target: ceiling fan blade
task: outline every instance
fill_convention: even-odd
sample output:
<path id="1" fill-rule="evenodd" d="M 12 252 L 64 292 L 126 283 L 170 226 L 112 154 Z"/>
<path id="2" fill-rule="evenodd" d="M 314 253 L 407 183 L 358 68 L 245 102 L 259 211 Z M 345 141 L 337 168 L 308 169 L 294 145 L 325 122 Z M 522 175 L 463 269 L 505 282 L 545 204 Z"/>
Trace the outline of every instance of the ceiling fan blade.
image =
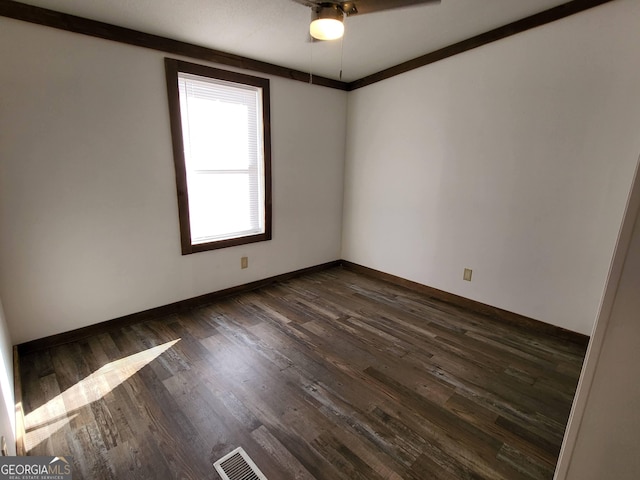
<path id="1" fill-rule="evenodd" d="M 316 1 L 312 0 L 291 0 L 294 2 L 307 7 L 311 7 L 311 8 L 315 7 L 321 3 L 319 0 Z"/>
<path id="2" fill-rule="evenodd" d="M 352 2 L 343 2 L 346 3 L 354 3 L 357 11 L 352 13 L 363 14 L 372 13 L 387 10 L 402 8 L 412 6 L 440 3 L 441 0 L 352 0 Z"/>
<path id="3" fill-rule="evenodd" d="M 344 2 L 342 2 L 339 0 L 292 0 L 293 2 L 306 7 L 314 8 L 318 7 L 324 3 L 332 3 L 335 5 L 339 5 Z"/>

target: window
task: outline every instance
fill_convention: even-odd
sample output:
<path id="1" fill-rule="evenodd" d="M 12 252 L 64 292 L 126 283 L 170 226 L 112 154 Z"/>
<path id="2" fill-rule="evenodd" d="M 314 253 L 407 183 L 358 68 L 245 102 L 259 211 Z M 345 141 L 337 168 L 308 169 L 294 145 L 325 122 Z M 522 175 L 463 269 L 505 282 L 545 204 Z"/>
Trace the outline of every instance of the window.
<path id="1" fill-rule="evenodd" d="M 269 80 L 171 59 L 165 59 L 172 138 L 177 187 L 182 255 L 271 239 L 271 186 L 269 96 Z"/>

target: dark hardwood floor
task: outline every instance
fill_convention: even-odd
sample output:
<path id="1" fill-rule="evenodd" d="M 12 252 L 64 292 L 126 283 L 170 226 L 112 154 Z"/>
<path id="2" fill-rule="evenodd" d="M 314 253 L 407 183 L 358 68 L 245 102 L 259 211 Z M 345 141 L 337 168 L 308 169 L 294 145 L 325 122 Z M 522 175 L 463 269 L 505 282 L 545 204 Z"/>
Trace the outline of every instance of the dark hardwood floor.
<path id="1" fill-rule="evenodd" d="M 270 480 L 307 479 L 337 480 L 462 479 L 551 479 L 555 466 L 584 355 L 584 346 L 514 327 L 337 266 L 240 295 L 182 314 L 141 322 L 83 340 L 27 355 L 20 359 L 28 454 L 35 455 L 73 455 L 75 479 L 218 479 L 211 463 L 241 445 Z"/>

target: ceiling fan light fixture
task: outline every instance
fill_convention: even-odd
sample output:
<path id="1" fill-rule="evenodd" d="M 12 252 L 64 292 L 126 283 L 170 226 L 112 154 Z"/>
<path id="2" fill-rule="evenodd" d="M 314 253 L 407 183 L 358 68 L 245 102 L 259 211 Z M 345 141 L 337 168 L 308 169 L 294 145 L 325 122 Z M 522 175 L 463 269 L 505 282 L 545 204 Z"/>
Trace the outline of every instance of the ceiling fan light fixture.
<path id="1" fill-rule="evenodd" d="M 312 20 L 310 26 L 310 35 L 317 40 L 333 40 L 341 38 L 344 34 L 344 25 L 343 20 L 344 14 L 342 10 L 338 5 L 331 4 L 317 6 L 312 12 Z"/>

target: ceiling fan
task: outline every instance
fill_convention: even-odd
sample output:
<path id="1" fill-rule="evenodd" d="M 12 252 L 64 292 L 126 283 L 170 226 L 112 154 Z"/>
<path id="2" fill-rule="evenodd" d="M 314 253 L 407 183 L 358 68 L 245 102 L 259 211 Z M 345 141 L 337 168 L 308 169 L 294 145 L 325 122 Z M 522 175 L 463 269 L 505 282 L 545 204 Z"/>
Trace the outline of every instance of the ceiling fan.
<path id="1" fill-rule="evenodd" d="M 348 0 L 344 1 L 336 0 L 292 0 L 298 3 L 304 5 L 312 9 L 312 18 L 310 26 L 310 33 L 313 38 L 319 40 L 334 40 L 342 37 L 344 33 L 344 16 L 350 16 L 370 13 L 418 5 L 440 3 L 440 0 Z"/>

